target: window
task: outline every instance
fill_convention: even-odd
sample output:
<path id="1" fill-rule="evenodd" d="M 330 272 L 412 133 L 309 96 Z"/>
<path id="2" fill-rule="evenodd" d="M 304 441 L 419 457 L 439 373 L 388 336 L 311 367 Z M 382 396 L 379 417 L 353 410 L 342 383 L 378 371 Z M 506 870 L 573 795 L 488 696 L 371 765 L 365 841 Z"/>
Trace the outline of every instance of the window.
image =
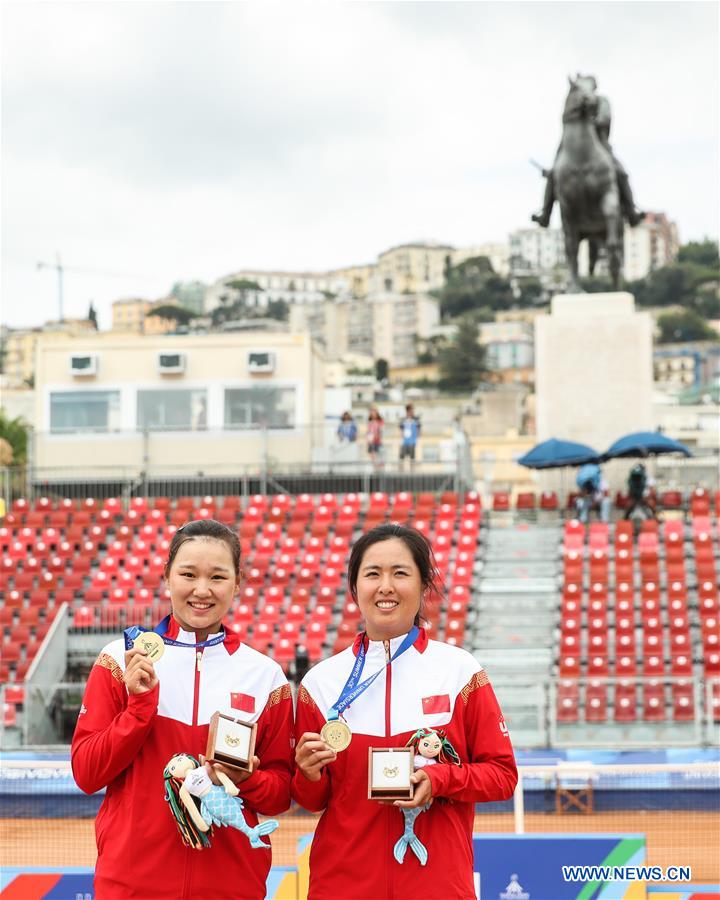
<path id="1" fill-rule="evenodd" d="M 207 395 L 205 389 L 181 389 L 179 390 L 139 390 L 137 396 L 137 426 L 139 430 L 201 430 L 207 428 Z"/>
<path id="2" fill-rule="evenodd" d="M 53 392 L 50 396 L 50 430 L 54 433 L 93 432 L 104 432 L 120 430 L 120 396 L 118 391 L 78 391 L 76 392 Z"/>
<path id="3" fill-rule="evenodd" d="M 295 387 L 277 387 L 268 385 L 225 390 L 225 413 L 224 420 L 226 428 L 242 428 L 264 426 L 275 428 L 289 428 L 295 426 Z"/>

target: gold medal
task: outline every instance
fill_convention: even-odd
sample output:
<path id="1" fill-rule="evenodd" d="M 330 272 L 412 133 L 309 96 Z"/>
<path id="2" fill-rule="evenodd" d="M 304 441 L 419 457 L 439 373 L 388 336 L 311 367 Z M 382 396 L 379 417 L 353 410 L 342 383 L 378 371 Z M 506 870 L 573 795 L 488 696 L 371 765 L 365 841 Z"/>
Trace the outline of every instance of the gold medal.
<path id="1" fill-rule="evenodd" d="M 132 643 L 134 647 L 145 651 L 148 657 L 153 663 L 159 660 L 164 653 L 165 647 L 162 637 L 154 631 L 146 631 L 137 636 Z"/>
<path id="2" fill-rule="evenodd" d="M 352 738 L 352 734 L 350 728 L 344 720 L 338 718 L 326 722 L 321 729 L 321 738 L 334 750 L 338 752 L 345 750 L 350 744 Z"/>

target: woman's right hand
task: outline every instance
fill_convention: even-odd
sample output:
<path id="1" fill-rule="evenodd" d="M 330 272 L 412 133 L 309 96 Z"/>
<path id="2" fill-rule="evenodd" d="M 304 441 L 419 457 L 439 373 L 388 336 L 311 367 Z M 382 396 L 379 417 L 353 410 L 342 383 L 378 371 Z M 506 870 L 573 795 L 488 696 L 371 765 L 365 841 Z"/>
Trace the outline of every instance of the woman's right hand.
<path id="1" fill-rule="evenodd" d="M 321 737 L 319 733 L 306 732 L 301 737 L 296 747 L 295 761 L 298 768 L 308 780 L 315 782 L 320 780 L 323 767 L 337 759 L 337 754 Z"/>
<path id="2" fill-rule="evenodd" d="M 151 691 L 159 681 L 152 662 L 147 656 L 146 651 L 136 648 L 125 652 L 125 669 L 123 680 L 130 694 L 140 694 Z"/>

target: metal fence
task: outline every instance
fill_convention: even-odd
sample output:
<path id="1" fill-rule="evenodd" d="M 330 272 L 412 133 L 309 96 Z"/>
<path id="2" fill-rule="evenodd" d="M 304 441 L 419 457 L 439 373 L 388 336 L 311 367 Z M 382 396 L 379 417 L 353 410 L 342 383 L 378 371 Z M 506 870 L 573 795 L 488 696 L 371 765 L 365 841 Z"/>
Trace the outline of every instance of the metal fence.
<path id="1" fill-rule="evenodd" d="M 560 748 L 615 749 L 720 746 L 720 715 L 716 700 L 720 695 L 720 679 L 680 679 L 667 677 L 662 680 L 662 721 L 647 722 L 643 717 L 642 702 L 643 690 L 658 679 L 637 678 L 632 680 L 638 711 L 632 721 L 618 721 L 613 704 L 614 692 L 619 680 L 609 678 L 602 682 L 608 697 L 608 712 L 604 719 L 593 718 L 593 711 L 587 691 L 589 686 L 597 690 L 599 680 L 578 679 L 578 718 L 572 722 L 562 721 L 557 703 L 560 680 L 555 678 L 537 679 L 535 686 L 532 730 L 525 727 L 520 719 L 505 711 L 511 735 L 519 748 Z M 25 698 L 15 726 L 11 728 L 0 727 L 0 748 L 7 749 L 36 745 L 61 746 L 71 740 L 85 685 L 84 677 L 69 681 L 67 674 L 52 682 L 40 673 L 25 682 Z M 112 634 L 98 635 L 95 629 L 73 629 L 70 639 L 70 655 L 77 661 L 81 659 L 88 666 Z M 681 682 L 687 686 L 692 700 L 691 715 L 676 719 L 672 704 L 673 686 Z M 4 703 L 7 685 L 0 685 L 0 702 Z M 502 685 L 496 686 L 502 703 Z"/>
<path id="2" fill-rule="evenodd" d="M 394 462 L 380 467 L 367 463 L 337 462 L 320 470 L 301 464 L 290 464 L 282 466 L 245 466 L 241 464 L 209 467 L 168 466 L 154 473 L 131 467 L 124 468 L 97 466 L 92 468 L 48 467 L 6 467 L 0 470 L 1 495 L 8 509 L 14 500 L 21 497 L 33 501 L 40 497 L 81 499 L 92 497 L 101 500 L 114 496 L 129 502 L 132 497 L 237 496 L 246 499 L 256 494 L 345 493 L 395 492 L 402 491 L 460 492 L 472 489 L 475 483 L 471 467 L 461 460 L 447 463 L 417 463 L 404 467 Z"/>

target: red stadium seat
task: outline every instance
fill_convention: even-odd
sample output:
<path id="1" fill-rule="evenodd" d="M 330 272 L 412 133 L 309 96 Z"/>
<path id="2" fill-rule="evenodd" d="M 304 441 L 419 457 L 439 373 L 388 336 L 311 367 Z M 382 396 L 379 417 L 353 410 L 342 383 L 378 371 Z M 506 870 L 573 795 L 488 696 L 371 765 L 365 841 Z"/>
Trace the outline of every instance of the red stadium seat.
<path id="1" fill-rule="evenodd" d="M 693 673 L 692 659 L 689 655 L 681 654 L 671 656 L 671 675 L 678 676 L 692 675 Z"/>
<path id="2" fill-rule="evenodd" d="M 607 721 L 607 687 L 604 683 L 598 682 L 590 682 L 586 688 L 585 697 L 585 721 L 594 723 Z"/>
<path id="3" fill-rule="evenodd" d="M 96 611 L 94 607 L 82 606 L 75 610 L 73 618 L 73 628 L 83 628 L 94 627 L 95 623 L 95 619 Z"/>
<path id="4" fill-rule="evenodd" d="M 660 500 L 661 506 L 665 509 L 683 509 L 683 500 L 682 493 L 677 490 L 670 490 L 661 493 Z"/>
<path id="5" fill-rule="evenodd" d="M 557 494 L 553 491 L 543 491 L 540 498 L 540 509 L 552 511 L 558 510 L 559 506 Z"/>
<path id="6" fill-rule="evenodd" d="M 646 685 L 643 690 L 643 717 L 645 721 L 656 722 L 665 721 L 666 715 L 664 690 L 661 685 Z"/>
<path id="7" fill-rule="evenodd" d="M 626 684 L 620 683 L 615 687 L 614 704 L 614 718 L 616 722 L 620 722 L 627 723 L 636 721 L 637 717 L 637 707 L 636 688 L 634 684 Z"/>
<path id="8" fill-rule="evenodd" d="M 561 681 L 558 686 L 557 701 L 557 721 L 560 723 L 577 723 L 579 716 L 578 708 L 579 704 L 579 690 L 577 681 Z"/>
<path id="9" fill-rule="evenodd" d="M 692 683 L 691 681 L 675 683 L 672 686 L 673 718 L 675 722 L 690 722 L 695 720 L 695 708 Z"/>
<path id="10" fill-rule="evenodd" d="M 493 511 L 510 511 L 510 494 L 507 492 L 497 492 L 493 494 Z"/>

